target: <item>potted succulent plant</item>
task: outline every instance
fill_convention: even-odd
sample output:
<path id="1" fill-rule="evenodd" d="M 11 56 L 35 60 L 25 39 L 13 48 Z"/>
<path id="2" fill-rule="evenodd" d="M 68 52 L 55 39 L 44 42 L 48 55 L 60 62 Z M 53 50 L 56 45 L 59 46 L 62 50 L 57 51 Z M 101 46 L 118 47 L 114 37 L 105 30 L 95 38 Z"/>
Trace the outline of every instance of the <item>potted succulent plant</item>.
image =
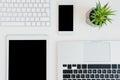
<path id="1" fill-rule="evenodd" d="M 114 14 L 115 11 L 112 11 L 108 5 L 108 3 L 103 6 L 101 6 L 100 0 L 97 4 L 96 2 L 96 7 L 91 9 L 91 10 L 88 11 L 86 20 L 89 25 L 97 27 L 101 27 L 105 24 L 107 24 L 107 22 L 110 22 L 110 24 L 112 19 L 108 17 L 111 15 L 115 15 Z"/>

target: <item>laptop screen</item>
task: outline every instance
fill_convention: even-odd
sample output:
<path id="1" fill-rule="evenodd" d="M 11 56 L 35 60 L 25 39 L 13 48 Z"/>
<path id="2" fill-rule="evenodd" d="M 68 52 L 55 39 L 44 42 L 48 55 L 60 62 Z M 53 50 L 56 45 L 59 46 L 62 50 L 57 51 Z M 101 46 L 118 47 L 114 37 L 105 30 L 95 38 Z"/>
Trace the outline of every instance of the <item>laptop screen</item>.
<path id="1" fill-rule="evenodd" d="M 9 75 L 8 79 L 11 80 L 41 80 L 42 77 L 42 80 L 46 80 L 46 45 L 47 47 L 46 42 L 46 40 L 9 40 Z"/>

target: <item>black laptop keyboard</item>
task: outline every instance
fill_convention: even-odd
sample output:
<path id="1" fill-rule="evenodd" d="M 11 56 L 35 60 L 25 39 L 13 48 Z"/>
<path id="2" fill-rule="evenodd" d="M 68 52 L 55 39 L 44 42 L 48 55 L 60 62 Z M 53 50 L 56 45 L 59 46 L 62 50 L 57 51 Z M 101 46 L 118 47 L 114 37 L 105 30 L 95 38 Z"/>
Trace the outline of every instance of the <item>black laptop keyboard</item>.
<path id="1" fill-rule="evenodd" d="M 120 80 L 120 64 L 63 64 L 63 80 Z"/>

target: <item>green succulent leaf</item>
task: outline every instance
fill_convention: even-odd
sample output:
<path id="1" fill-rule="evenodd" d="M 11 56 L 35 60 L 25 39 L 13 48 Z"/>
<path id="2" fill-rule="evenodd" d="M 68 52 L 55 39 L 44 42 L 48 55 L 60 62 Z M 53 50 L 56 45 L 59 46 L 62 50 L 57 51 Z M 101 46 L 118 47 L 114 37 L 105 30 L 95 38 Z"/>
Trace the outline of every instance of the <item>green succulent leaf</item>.
<path id="1" fill-rule="evenodd" d="M 108 20 L 111 24 L 112 22 L 111 23 L 112 19 L 108 18 L 107 18 L 107 22 Z"/>
<path id="2" fill-rule="evenodd" d="M 107 25 L 106 20 L 104 20 L 103 23 Z"/>
<path id="3" fill-rule="evenodd" d="M 102 27 L 103 23 L 104 22 L 100 21 L 100 27 Z"/>
<path id="4" fill-rule="evenodd" d="M 98 25 L 99 21 L 98 22 L 98 18 L 95 22 L 96 25 Z"/>
<path id="5" fill-rule="evenodd" d="M 104 4 L 104 8 L 106 8 L 108 6 L 109 2 L 105 5 Z"/>
<path id="6" fill-rule="evenodd" d="M 91 21 L 92 23 L 96 21 L 96 19 L 94 19 Z"/>
<path id="7" fill-rule="evenodd" d="M 101 5 L 100 1 L 99 1 L 96 6 L 96 9 L 99 10 L 101 9 Z"/>
<path id="8" fill-rule="evenodd" d="M 91 18 L 96 18 L 96 16 L 91 16 Z"/>
<path id="9" fill-rule="evenodd" d="M 115 13 L 116 11 L 111 10 L 109 5 L 108 7 L 108 4 L 110 3 L 105 4 L 102 8 L 100 1 L 98 0 L 98 3 L 96 3 L 96 8 L 93 10 L 92 11 L 90 16 L 91 20 L 92 23 L 101 27 L 102 27 L 104 23 L 105 24 L 107 25 L 107 21 L 111 23 L 112 23 L 112 19 L 111 18 L 107 18 L 111 15 L 115 15 Z"/>

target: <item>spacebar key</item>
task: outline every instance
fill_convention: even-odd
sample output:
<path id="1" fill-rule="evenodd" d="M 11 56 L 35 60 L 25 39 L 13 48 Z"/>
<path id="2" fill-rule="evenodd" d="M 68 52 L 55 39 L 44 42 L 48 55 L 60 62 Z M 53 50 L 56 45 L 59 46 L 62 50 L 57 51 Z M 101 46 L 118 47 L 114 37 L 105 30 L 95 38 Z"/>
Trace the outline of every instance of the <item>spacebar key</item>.
<path id="1" fill-rule="evenodd" d="M 25 26 L 25 23 L 23 22 L 1 22 L 0 25 L 3 26 Z"/>
<path id="2" fill-rule="evenodd" d="M 109 64 L 90 64 L 89 63 L 88 68 L 111 68 L 111 65 Z"/>

